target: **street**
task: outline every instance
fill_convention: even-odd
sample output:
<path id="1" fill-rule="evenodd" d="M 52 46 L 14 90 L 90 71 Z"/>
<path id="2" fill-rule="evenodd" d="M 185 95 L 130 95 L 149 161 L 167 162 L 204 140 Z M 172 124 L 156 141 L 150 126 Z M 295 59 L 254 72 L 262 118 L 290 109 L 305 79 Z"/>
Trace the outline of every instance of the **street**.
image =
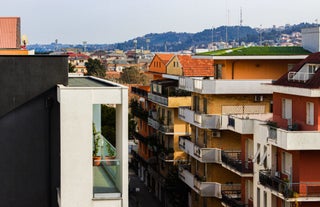
<path id="1" fill-rule="evenodd" d="M 129 207 L 151 207 L 149 206 L 156 207 L 161 207 L 161 203 L 157 200 L 155 196 L 154 196 L 149 192 L 147 187 L 144 184 L 138 177 L 134 172 L 134 171 L 130 169 L 129 172 L 129 180 L 130 178 L 129 187 Z"/>

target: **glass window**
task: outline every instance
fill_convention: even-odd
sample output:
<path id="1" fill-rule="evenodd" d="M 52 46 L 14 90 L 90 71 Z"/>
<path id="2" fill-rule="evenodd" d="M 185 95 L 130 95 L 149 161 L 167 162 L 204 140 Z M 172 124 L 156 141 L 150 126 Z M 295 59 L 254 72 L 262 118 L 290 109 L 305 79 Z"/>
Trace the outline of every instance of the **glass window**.
<path id="1" fill-rule="evenodd" d="M 292 119 L 292 100 L 290 99 L 282 99 L 282 118 L 287 119 Z"/>
<path id="2" fill-rule="evenodd" d="M 306 105 L 306 124 L 310 125 L 314 125 L 314 103 L 311 102 L 307 102 Z"/>

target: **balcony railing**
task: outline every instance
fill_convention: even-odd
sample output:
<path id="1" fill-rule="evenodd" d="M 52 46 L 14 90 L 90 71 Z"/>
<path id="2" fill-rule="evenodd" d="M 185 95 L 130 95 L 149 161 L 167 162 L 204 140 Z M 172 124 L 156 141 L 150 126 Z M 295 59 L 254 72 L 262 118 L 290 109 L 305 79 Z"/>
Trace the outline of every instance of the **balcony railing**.
<path id="1" fill-rule="evenodd" d="M 114 159 L 110 160 L 101 160 L 100 164 L 97 166 L 93 166 L 93 190 L 94 198 L 114 198 L 121 197 L 121 192 L 118 190 L 121 189 L 117 185 L 121 183 L 120 180 L 120 160 Z"/>
<path id="2" fill-rule="evenodd" d="M 234 152 L 222 151 L 221 153 L 222 161 L 225 165 L 233 169 L 241 174 L 252 174 L 253 172 L 253 163 L 250 161 L 245 161 L 241 160 L 241 152 Z"/>
<path id="3" fill-rule="evenodd" d="M 236 207 L 253 207 L 253 205 L 247 204 L 244 203 L 241 199 L 241 185 L 239 184 L 231 184 L 229 185 L 226 184 L 222 185 L 222 202 L 225 206 Z"/>
<path id="4" fill-rule="evenodd" d="M 305 82 L 311 78 L 314 74 L 315 73 L 301 72 L 289 72 L 288 75 L 288 80 L 290 81 L 294 81 Z"/>
<path id="5" fill-rule="evenodd" d="M 179 136 L 179 145 L 182 150 L 197 160 L 204 163 L 221 163 L 221 149 L 217 148 L 203 148 L 197 145 L 192 142 L 189 136 Z"/>
<path id="6" fill-rule="evenodd" d="M 131 106 L 131 111 L 132 115 L 142 119 L 143 120 L 147 121 L 148 117 L 148 111 L 144 109 L 140 106 L 131 105 L 130 108 Z"/>
<path id="7" fill-rule="evenodd" d="M 189 91 L 204 94 L 223 94 L 227 93 L 240 94 L 271 94 L 272 92 L 268 87 L 264 87 L 263 83 L 264 84 L 268 84 L 272 83 L 272 80 L 227 80 L 207 79 L 187 77 L 179 77 L 179 88 Z"/>
<path id="8" fill-rule="evenodd" d="M 147 91 L 142 89 L 138 87 L 132 87 L 131 90 L 131 92 L 137 95 L 147 98 L 148 96 L 148 92 Z"/>
<path id="9" fill-rule="evenodd" d="M 278 177 L 272 175 L 271 170 L 264 170 L 259 172 L 259 180 L 260 184 L 269 188 L 283 195 L 284 198 L 311 197 L 319 197 L 320 195 L 320 182 L 302 182 L 296 183 L 288 182 Z"/>
<path id="10" fill-rule="evenodd" d="M 174 126 L 172 125 L 168 125 L 162 124 L 156 120 L 152 119 L 154 118 L 149 117 L 148 120 L 148 125 L 152 127 L 157 130 L 158 130 L 163 133 L 167 133 L 169 134 L 174 133 Z"/>
<path id="11" fill-rule="evenodd" d="M 186 122 L 191 124 L 200 128 L 216 129 L 220 129 L 220 122 L 221 117 L 220 115 L 208 114 L 199 113 L 194 111 L 189 108 L 191 107 L 179 107 L 179 118 Z"/>
<path id="12" fill-rule="evenodd" d="M 134 130 L 133 135 L 134 137 L 140 141 L 144 143 L 148 143 L 148 138 L 145 137 L 139 133 L 135 131 Z"/>
<path id="13" fill-rule="evenodd" d="M 272 126 L 266 125 L 267 128 L 268 126 L 268 135 L 267 139 L 269 143 L 273 145 L 281 148 L 287 150 L 319 150 L 320 148 L 320 139 L 319 141 L 320 132 L 318 131 L 294 131 L 277 128 Z"/>

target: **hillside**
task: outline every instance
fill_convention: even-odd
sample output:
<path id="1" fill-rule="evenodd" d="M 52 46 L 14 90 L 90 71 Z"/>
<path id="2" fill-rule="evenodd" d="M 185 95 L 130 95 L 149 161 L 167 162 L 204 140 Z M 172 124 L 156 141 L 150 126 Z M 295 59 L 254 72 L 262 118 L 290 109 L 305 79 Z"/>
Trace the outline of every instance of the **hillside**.
<path id="1" fill-rule="evenodd" d="M 153 33 L 147 34 L 141 37 L 137 37 L 121 43 L 111 44 L 88 44 L 86 48 L 88 51 L 121 49 L 125 51 L 134 49 L 135 47 L 138 49 L 149 49 L 154 52 L 163 52 L 165 51 L 172 52 L 184 50 L 189 50 L 195 48 L 207 48 L 207 45 L 212 42 L 224 41 L 225 43 L 227 37 L 228 42 L 244 42 L 248 43 L 251 42 L 259 44 L 261 34 L 261 41 L 269 40 L 272 42 L 278 42 L 279 38 L 281 34 L 291 34 L 294 32 L 301 32 L 302 28 L 314 27 L 318 25 L 307 23 L 301 23 L 296 25 L 290 25 L 278 28 L 265 28 L 261 30 L 256 28 L 252 28 L 248 26 L 222 26 L 212 29 L 206 29 L 197 33 L 179 33 L 170 31 L 165 33 Z M 27 49 L 34 49 L 38 52 L 47 52 L 55 50 L 56 48 L 60 49 L 74 47 L 83 50 L 83 45 L 76 45 L 62 44 L 56 45 L 53 43 L 48 45 L 29 45 Z M 137 40 L 137 45 L 134 44 L 134 40 Z M 147 40 L 151 40 L 150 41 L 147 46 Z"/>

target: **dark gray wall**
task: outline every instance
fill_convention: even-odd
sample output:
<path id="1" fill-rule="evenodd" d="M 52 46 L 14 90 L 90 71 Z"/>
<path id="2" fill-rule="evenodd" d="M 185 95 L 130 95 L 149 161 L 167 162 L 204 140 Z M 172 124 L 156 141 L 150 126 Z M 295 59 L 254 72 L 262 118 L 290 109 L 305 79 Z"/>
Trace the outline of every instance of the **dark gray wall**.
<path id="1" fill-rule="evenodd" d="M 21 207 L 31 206 L 34 207 L 57 207 L 56 190 L 60 183 L 60 108 L 57 98 L 56 84 L 59 83 L 67 84 L 67 61 L 66 57 L 41 56 L 33 57 L 5 57 L 1 56 L 0 61 L 1 79 L 0 77 L 1 93 L 2 97 L 0 101 L 0 105 L 6 108 L 5 112 L 0 118 L 0 206 Z M 2 100 L 8 96 L 10 100 Z M 13 71 L 18 72 L 15 75 Z M 10 62 L 10 66 L 6 65 Z M 6 107 L 9 103 L 10 107 Z"/>
<path id="2" fill-rule="evenodd" d="M 45 56 L 0 56 L 0 87 L 1 91 L 0 108 L 0 117 L 40 94 L 48 90 L 57 84 L 66 84 L 67 82 L 68 65 L 67 60 L 67 56 L 51 56 L 47 55 Z"/>

